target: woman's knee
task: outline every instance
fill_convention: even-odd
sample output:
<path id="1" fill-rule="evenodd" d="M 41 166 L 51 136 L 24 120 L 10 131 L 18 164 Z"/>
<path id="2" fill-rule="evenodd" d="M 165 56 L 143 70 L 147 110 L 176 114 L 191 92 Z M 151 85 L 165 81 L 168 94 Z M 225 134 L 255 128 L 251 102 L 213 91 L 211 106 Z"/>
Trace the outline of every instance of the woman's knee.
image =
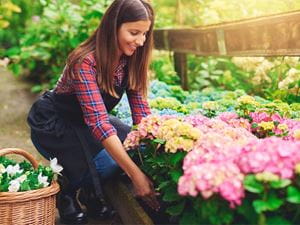
<path id="1" fill-rule="evenodd" d="M 120 168 L 116 161 L 115 161 L 105 149 L 104 149 L 99 153 L 98 154 L 94 159 L 95 164 L 97 172 L 98 172 L 101 178 L 102 179 L 106 179 L 111 177 L 117 174 L 120 170 Z"/>

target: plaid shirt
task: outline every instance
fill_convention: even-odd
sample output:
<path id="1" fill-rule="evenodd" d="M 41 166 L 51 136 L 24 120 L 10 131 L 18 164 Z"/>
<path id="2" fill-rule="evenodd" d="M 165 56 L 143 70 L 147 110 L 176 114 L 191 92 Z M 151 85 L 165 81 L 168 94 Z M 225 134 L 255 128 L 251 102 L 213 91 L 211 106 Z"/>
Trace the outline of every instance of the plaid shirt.
<path id="1" fill-rule="evenodd" d="M 92 54 L 89 54 L 83 61 L 76 70 L 80 73 L 80 80 L 78 77 L 72 80 L 68 80 L 63 74 L 61 77 L 54 91 L 59 94 L 76 94 L 82 110 L 85 123 L 87 124 L 95 138 L 101 141 L 112 135 L 116 135 L 116 129 L 110 124 L 107 111 L 96 80 L 96 63 Z M 127 93 L 129 103 L 131 110 L 133 122 L 134 124 L 138 124 L 142 118 L 150 114 L 151 114 L 147 101 L 142 96 L 140 92 L 128 90 Z M 115 84 L 119 87 L 125 75 L 124 68 L 128 62 L 125 58 L 121 58 L 120 62 L 116 69 L 114 76 Z"/>

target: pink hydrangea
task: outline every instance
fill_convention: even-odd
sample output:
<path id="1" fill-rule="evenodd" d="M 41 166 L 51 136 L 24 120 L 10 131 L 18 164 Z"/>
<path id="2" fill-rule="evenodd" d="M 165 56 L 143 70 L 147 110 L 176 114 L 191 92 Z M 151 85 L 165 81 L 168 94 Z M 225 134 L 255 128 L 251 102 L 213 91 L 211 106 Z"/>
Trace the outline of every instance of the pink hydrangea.
<path id="1" fill-rule="evenodd" d="M 243 128 L 249 131 L 251 131 L 251 125 L 248 120 L 243 118 L 239 118 L 237 114 L 233 112 L 224 112 L 220 114 L 219 114 L 216 118 L 221 120 L 226 123 L 232 127 L 237 128 Z"/>
<path id="2" fill-rule="evenodd" d="M 256 140 L 248 144 L 241 149 L 240 155 L 236 158 L 236 162 L 242 172 L 246 174 L 253 173 L 270 172 L 279 176 L 282 178 L 291 179 L 294 175 L 294 169 L 296 164 L 300 162 L 300 142 L 285 141 L 279 138 L 273 137 L 268 138 Z"/>
<path id="3" fill-rule="evenodd" d="M 300 122 L 299 120 L 287 119 L 282 122 L 288 126 L 288 130 L 289 132 L 287 136 L 283 138 L 286 140 L 297 141 L 299 141 L 299 139 L 296 139 L 295 136 L 295 132 L 299 130 L 300 130 Z"/>
<path id="4" fill-rule="evenodd" d="M 266 122 L 268 122 L 272 120 L 269 114 L 265 112 L 250 112 L 249 116 L 251 117 L 253 122 L 255 123 L 259 123 L 263 121 Z"/>
<path id="5" fill-rule="evenodd" d="M 179 179 L 178 188 L 178 193 L 181 195 L 190 195 L 195 197 L 198 193 L 202 195 L 203 198 L 207 198 L 211 197 L 215 193 L 219 193 L 225 199 L 230 202 L 230 206 L 234 207 L 241 204 L 241 201 L 244 196 L 243 179 L 244 177 L 237 166 L 230 160 L 226 161 L 218 161 L 212 160 L 214 161 L 201 163 L 197 165 L 192 166 L 185 170 L 184 171 L 184 175 Z"/>

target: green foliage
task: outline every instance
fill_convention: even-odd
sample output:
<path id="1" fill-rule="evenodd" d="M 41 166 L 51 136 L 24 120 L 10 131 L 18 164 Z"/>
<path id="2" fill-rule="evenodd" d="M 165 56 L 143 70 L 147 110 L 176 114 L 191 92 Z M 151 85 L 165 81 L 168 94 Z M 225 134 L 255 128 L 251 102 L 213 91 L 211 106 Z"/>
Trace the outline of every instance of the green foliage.
<path id="1" fill-rule="evenodd" d="M 265 196 L 267 197 L 263 200 L 257 200 L 253 201 L 253 206 L 257 213 L 261 213 L 267 211 L 274 211 L 278 209 L 279 207 L 283 205 L 284 201 L 275 194 L 275 192 L 271 192 L 271 191 Z"/>
<path id="2" fill-rule="evenodd" d="M 169 53 L 164 51 L 154 51 L 153 61 L 152 62 L 150 66 L 150 68 L 155 74 L 155 78 L 166 83 L 166 84 L 173 85 L 178 85 L 180 80 L 177 74 L 174 69 L 173 62 Z"/>
<path id="3" fill-rule="evenodd" d="M 5 55 L 5 49 L 10 48 L 13 46 L 16 46 L 20 44 L 20 39 L 25 33 L 27 24 L 32 21 L 37 20 L 42 12 L 43 6 L 39 0 L 34 1 L 28 0 L 5 0 L 3 5 L 1 1 L 0 11 L 0 16 L 4 16 L 8 25 L 5 29 L 0 29 L 0 44 L 1 42 L 0 51 L 0 59 Z M 12 11 L 17 13 L 11 13 Z M 3 12 L 1 12 L 2 8 Z"/>
<path id="4" fill-rule="evenodd" d="M 244 186 L 247 191 L 254 193 L 262 193 L 264 191 L 264 187 L 263 184 L 262 184 L 256 180 L 255 175 L 247 175 L 245 178 L 244 182 Z"/>
<path id="5" fill-rule="evenodd" d="M 300 192 L 299 188 L 293 186 L 289 186 L 287 190 L 287 200 L 288 202 L 296 204 L 300 204 Z"/>
<path id="6" fill-rule="evenodd" d="M 30 77 L 39 83 L 47 83 L 41 86 L 35 87 L 35 91 L 46 88 L 51 88 L 59 78 L 65 64 L 65 61 L 69 53 L 92 33 L 98 25 L 105 9 L 104 1 L 100 2 L 95 0 L 80 1 L 78 5 L 65 0 L 58 0 L 47 3 L 43 1 L 44 5 L 43 11 L 38 19 L 28 22 L 25 32 L 20 40 L 20 44 L 11 48 L 6 51 L 6 55 L 14 61 L 9 67 L 16 75 L 23 74 L 28 70 L 30 73 Z"/>
<path id="7" fill-rule="evenodd" d="M 157 17 L 156 27 L 170 27 L 194 26 L 198 26 L 238 20 L 248 18 L 296 10 L 300 9 L 300 2 L 296 0 L 283 1 L 281 0 L 255 0 L 251 1 L 247 0 L 176 0 L 157 0 L 153 1 Z"/>
<path id="8" fill-rule="evenodd" d="M 191 55 L 188 58 L 188 73 L 189 87 L 193 90 L 204 90 L 210 88 L 228 90 L 233 91 L 237 89 L 242 89 L 250 95 L 257 95 L 267 99 L 279 99 L 289 103 L 300 102 L 300 86 L 298 85 L 300 77 L 300 63 L 298 57 L 275 57 L 271 58 L 257 57 L 198 57 Z"/>
<path id="9" fill-rule="evenodd" d="M 19 7 L 9 0 L 3 0 L 1 1 L 0 10 L 0 27 L 1 29 L 6 28 L 10 25 L 9 19 L 13 16 L 13 13 L 20 13 L 21 11 L 21 9 Z"/>

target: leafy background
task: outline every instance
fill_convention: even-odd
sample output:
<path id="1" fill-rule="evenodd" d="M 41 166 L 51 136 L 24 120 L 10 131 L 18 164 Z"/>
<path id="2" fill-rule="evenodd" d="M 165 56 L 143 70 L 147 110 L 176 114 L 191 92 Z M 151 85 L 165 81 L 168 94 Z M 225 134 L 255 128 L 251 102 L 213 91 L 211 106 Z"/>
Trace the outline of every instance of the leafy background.
<path id="1" fill-rule="evenodd" d="M 29 0 L 3 0 L 0 9 L 0 26 L 4 29 L 0 29 L 0 58 L 8 57 L 11 61 L 8 67 L 16 76 L 24 76 L 33 82 L 32 91 L 37 92 L 53 87 L 60 76 L 69 52 L 88 37 L 97 26 L 104 12 L 112 0 L 78 0 L 74 1 L 62 0 L 39 0 L 33 2 Z M 299 71 L 283 87 L 279 88 L 279 83 L 285 80 L 288 76 L 289 69 L 293 68 L 299 70 L 299 60 L 291 66 L 284 58 L 266 58 L 264 61 L 275 64 L 271 69 L 264 65 L 260 67 L 263 77 L 265 72 L 268 79 L 257 78 L 255 82 L 249 78 L 253 77 L 256 73 L 255 69 L 241 68 L 229 57 L 204 57 L 192 55 L 188 55 L 188 78 L 190 90 L 219 89 L 228 90 L 243 89 L 249 94 L 254 94 L 271 99 L 280 99 L 290 103 L 299 101 Z M 253 17 L 295 10 L 300 9 L 300 2 L 296 0 L 289 0 L 285 1 L 277 0 L 252 1 L 240 0 L 152 0 L 156 13 L 156 28 L 177 27 L 194 27 L 217 23 L 232 21 Z M 171 52 L 155 51 L 151 67 L 152 71 L 152 78 L 156 78 L 169 84 L 180 84 L 180 81 L 173 67 L 173 57 Z M 252 64 L 258 60 L 254 58 Z"/>

